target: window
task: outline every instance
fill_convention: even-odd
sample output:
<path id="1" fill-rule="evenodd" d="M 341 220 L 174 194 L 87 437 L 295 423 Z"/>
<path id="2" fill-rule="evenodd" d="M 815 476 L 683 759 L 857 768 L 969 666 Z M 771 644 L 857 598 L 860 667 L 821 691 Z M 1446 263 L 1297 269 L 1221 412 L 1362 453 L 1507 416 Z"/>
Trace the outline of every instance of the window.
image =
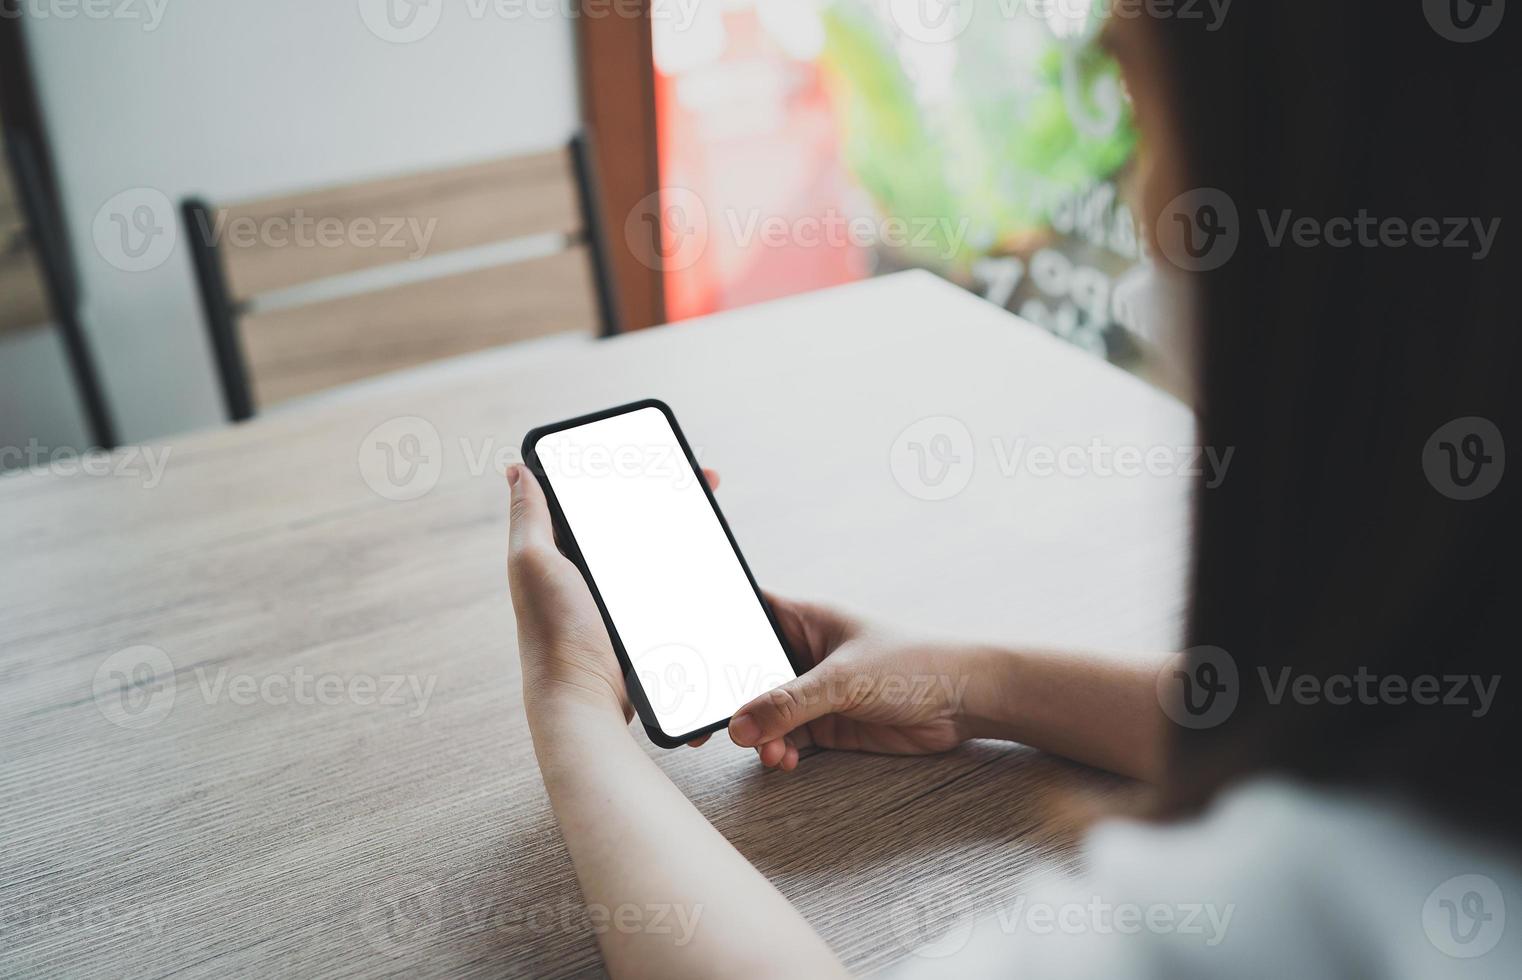
<path id="1" fill-rule="evenodd" d="M 1138 266 L 1138 231 L 1121 194 L 1137 141 L 1116 66 L 1095 41 L 1100 21 L 1084 0 L 729 0 L 725 4 L 653 5 L 653 34 L 667 316 L 678 319 L 909 267 L 928 267 L 1087 349 L 1122 360 L 1131 347 L 1116 318 L 1115 286 Z"/>

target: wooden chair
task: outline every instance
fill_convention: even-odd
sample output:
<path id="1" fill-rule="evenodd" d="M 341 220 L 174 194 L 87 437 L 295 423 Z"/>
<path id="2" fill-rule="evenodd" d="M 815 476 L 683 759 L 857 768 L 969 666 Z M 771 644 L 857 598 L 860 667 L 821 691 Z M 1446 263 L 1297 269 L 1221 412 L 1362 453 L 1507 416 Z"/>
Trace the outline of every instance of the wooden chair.
<path id="1" fill-rule="evenodd" d="M 9 168 L 0 161 L 0 292 L 7 298 L 0 310 L 0 333 L 52 323 L 54 317 L 47 296 L 33 235 L 28 226 L 19 196 L 9 176 Z"/>
<path id="2" fill-rule="evenodd" d="M 578 328 L 607 337 L 619 329 L 587 139 L 579 135 L 563 149 L 426 173 L 216 207 L 198 198 L 183 202 L 182 212 L 228 415 L 237 422 L 251 417 L 257 408 L 381 373 L 502 344 Z"/>
<path id="3" fill-rule="evenodd" d="M 117 445 L 116 430 L 95 362 L 78 315 L 80 295 L 77 278 L 42 153 L 32 134 L 0 121 L 0 223 L 0 294 L 6 298 L 0 309 L 0 334 L 52 325 L 56 327 L 92 444 L 109 450 Z M 10 43 L 0 36 L 0 54 L 11 55 Z"/>

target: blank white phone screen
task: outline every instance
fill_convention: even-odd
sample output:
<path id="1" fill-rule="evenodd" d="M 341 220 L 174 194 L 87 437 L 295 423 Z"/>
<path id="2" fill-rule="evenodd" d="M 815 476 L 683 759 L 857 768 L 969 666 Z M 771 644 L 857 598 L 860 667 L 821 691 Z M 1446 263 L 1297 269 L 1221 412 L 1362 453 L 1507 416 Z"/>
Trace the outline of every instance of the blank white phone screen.
<path id="1" fill-rule="evenodd" d="M 672 737 L 687 734 L 731 716 L 739 707 L 796 675 L 665 413 L 652 406 L 541 436 L 534 449 L 663 732 Z"/>

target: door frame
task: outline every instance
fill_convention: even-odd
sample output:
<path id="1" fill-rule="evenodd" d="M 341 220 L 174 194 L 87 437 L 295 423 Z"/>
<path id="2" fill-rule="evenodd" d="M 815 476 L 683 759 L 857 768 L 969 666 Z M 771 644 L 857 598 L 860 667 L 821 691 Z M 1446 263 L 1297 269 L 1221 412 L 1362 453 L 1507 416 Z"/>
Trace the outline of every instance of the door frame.
<path id="1" fill-rule="evenodd" d="M 649 196 L 660 191 L 654 88 L 655 84 L 651 27 L 651 0 L 583 0 L 576 24 L 581 104 L 584 123 L 593 135 L 593 153 L 599 180 L 605 230 L 623 330 L 634 330 L 666 322 L 663 275 L 655 264 L 636 254 L 624 232 L 635 211 L 649 208 Z"/>

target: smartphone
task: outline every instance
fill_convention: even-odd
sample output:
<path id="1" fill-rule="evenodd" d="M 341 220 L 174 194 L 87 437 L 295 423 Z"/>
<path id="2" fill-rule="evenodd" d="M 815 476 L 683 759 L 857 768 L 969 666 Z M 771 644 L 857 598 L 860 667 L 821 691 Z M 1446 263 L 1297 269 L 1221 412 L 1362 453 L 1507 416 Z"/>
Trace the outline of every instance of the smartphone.
<path id="1" fill-rule="evenodd" d="M 630 698 L 652 742 L 668 749 L 726 726 L 738 707 L 798 675 L 796 660 L 745 561 L 670 407 L 659 400 L 649 399 L 534 429 L 523 439 L 523 459 L 546 493 L 560 551 L 579 567 L 600 612 L 623 673 Z"/>

